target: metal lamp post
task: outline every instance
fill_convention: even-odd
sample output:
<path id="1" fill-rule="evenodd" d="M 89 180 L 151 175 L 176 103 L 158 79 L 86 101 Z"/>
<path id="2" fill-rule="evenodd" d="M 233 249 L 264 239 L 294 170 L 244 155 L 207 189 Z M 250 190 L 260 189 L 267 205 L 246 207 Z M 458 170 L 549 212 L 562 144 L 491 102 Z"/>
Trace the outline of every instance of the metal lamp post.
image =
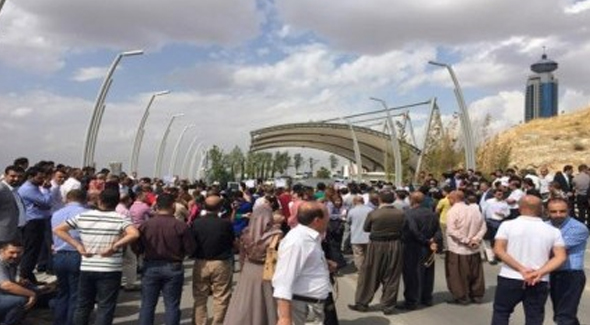
<path id="1" fill-rule="evenodd" d="M 137 172 L 139 155 L 142 143 L 144 133 L 144 129 L 149 113 L 150 108 L 154 101 L 156 97 L 165 95 L 170 93 L 169 89 L 159 92 L 153 93 L 150 99 L 142 117 L 139 124 L 135 137 L 134 144 L 132 150 L 130 161 L 130 172 Z"/>
<path id="2" fill-rule="evenodd" d="M 161 171 L 163 155 L 165 150 L 166 141 L 173 123 L 176 118 L 184 116 L 183 112 L 182 114 L 177 114 L 172 116 L 169 121 L 168 125 L 164 133 L 161 141 L 159 145 L 154 171 L 154 176 L 156 177 L 160 177 L 161 175 Z"/>
<path id="3" fill-rule="evenodd" d="M 461 112 L 460 116 L 462 129 L 464 138 L 466 166 L 466 169 L 476 169 L 476 160 L 474 140 L 471 122 L 461 88 L 455 74 L 453 69 L 449 64 L 432 61 L 427 62 L 436 66 L 443 67 L 447 69 L 451 77 L 455 87 L 454 92 Z"/>
<path id="4" fill-rule="evenodd" d="M 195 180 L 195 176 L 198 172 L 201 167 L 200 168 L 200 164 L 199 167 L 196 166 L 197 162 L 197 157 L 200 153 L 203 157 L 205 150 L 200 149 L 203 147 L 204 143 L 203 141 L 200 141 L 197 146 L 192 157 L 190 162 L 189 175 L 188 177 L 191 182 Z"/>
<path id="5" fill-rule="evenodd" d="M 419 174 L 421 170 L 423 162 L 427 147 L 428 139 L 434 117 L 434 113 L 438 108 L 436 103 L 437 99 L 436 97 L 431 99 L 430 105 L 430 109 L 429 118 L 427 124 L 427 126 L 422 145 L 420 155 L 419 155 L 414 176 L 414 183 L 417 183 Z"/>
<path id="6" fill-rule="evenodd" d="M 94 164 L 94 156 L 97 137 L 102 118 L 105 108 L 104 102 L 113 80 L 112 77 L 117 66 L 123 57 L 139 55 L 143 54 L 143 50 L 136 50 L 134 51 L 128 51 L 119 53 L 113 61 L 106 75 L 96 100 L 92 116 L 87 130 L 84 148 L 83 159 L 82 166 L 88 166 Z"/>
<path id="7" fill-rule="evenodd" d="M 182 163 L 181 170 L 181 177 L 184 178 L 188 178 L 190 172 L 189 167 L 190 169 L 189 163 L 191 159 L 191 155 L 193 151 L 193 149 L 199 138 L 198 136 L 195 136 L 193 140 L 189 145 Z"/>
<path id="8" fill-rule="evenodd" d="M 204 164 L 207 162 L 205 162 L 207 159 L 207 154 L 209 150 L 209 148 L 206 148 L 202 150 L 201 154 L 201 158 L 196 170 L 193 174 L 194 176 L 195 174 L 198 176 L 202 169 Z"/>
<path id="9" fill-rule="evenodd" d="M 351 132 L 351 135 L 353 143 L 353 149 L 354 151 L 357 168 L 357 182 L 361 183 L 362 181 L 362 171 L 363 171 L 361 154 L 360 149 L 354 128 L 354 127 L 351 121 L 347 119 L 342 118 L 342 121 L 348 124 Z"/>
<path id="10" fill-rule="evenodd" d="M 174 170 L 177 164 L 178 152 L 180 145 L 188 129 L 189 129 L 196 126 L 193 124 L 187 125 L 182 131 L 174 147 L 170 162 L 169 171 L 169 175 L 172 176 L 174 175 Z"/>
<path id="11" fill-rule="evenodd" d="M 391 115 L 390 110 L 384 100 L 378 98 L 370 97 L 371 100 L 379 102 L 382 104 L 386 112 L 389 126 L 391 133 L 391 141 L 393 153 L 394 164 L 395 172 L 394 183 L 396 187 L 401 187 L 403 175 L 402 171 L 401 150 L 396 128 L 393 122 L 393 119 Z"/>
<path id="12" fill-rule="evenodd" d="M 3 6 L 5 2 L 5 0 L 0 0 L 0 11 L 1 11 Z"/>

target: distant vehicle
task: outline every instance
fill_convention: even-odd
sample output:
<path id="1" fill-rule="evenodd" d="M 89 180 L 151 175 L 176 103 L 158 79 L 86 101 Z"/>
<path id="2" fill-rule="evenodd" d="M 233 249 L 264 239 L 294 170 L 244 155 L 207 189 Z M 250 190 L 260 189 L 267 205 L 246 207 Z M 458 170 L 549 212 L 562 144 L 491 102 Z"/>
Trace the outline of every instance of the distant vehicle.
<path id="1" fill-rule="evenodd" d="M 293 178 L 295 180 L 300 180 L 304 178 L 304 175 L 300 173 L 296 174 Z"/>

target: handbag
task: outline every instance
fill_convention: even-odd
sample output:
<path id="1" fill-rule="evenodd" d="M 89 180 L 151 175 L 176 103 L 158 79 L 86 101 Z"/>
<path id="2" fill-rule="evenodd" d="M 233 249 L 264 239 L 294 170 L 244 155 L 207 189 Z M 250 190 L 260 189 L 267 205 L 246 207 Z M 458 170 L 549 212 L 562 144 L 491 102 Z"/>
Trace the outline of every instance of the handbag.
<path id="1" fill-rule="evenodd" d="M 279 235 L 275 235 L 272 239 L 270 245 L 267 247 L 262 278 L 267 281 L 271 281 L 275 272 L 276 265 L 278 257 L 278 252 L 277 248 L 279 239 Z"/>

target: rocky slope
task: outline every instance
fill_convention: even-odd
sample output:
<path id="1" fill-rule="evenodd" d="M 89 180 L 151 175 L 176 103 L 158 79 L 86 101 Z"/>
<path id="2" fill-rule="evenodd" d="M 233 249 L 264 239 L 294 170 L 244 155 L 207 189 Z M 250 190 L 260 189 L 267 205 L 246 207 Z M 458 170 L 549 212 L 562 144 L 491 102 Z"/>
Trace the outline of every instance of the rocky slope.
<path id="1" fill-rule="evenodd" d="M 590 107 L 585 109 L 547 119 L 539 119 L 515 127 L 499 134 L 497 140 L 500 144 L 511 146 L 510 166 L 515 166 L 520 169 L 525 168 L 537 168 L 545 164 L 553 171 L 560 170 L 566 163 L 576 166 L 582 163 L 590 164 Z M 489 141 L 485 146 L 491 146 Z"/>

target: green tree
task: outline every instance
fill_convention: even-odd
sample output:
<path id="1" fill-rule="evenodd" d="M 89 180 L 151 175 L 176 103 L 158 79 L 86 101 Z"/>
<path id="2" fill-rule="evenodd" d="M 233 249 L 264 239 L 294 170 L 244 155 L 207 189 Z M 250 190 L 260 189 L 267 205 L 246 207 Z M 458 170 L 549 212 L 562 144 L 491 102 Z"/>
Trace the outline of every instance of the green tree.
<path id="1" fill-rule="evenodd" d="M 331 154 L 329 157 L 330 163 L 330 167 L 331 171 L 334 171 L 338 166 L 339 161 L 337 157 L 335 155 Z"/>
<path id="2" fill-rule="evenodd" d="M 331 172 L 325 167 L 323 166 L 317 171 L 316 176 L 318 178 L 323 179 L 327 179 L 331 177 Z"/>
<path id="3" fill-rule="evenodd" d="M 215 145 L 207 152 L 208 160 L 208 176 L 209 182 L 217 181 L 223 186 L 232 179 L 229 171 L 229 165 L 227 160 L 222 149 Z"/>
<path id="4" fill-rule="evenodd" d="M 273 154 L 269 152 L 262 152 L 261 155 L 261 159 L 260 163 L 261 167 L 259 170 L 259 174 L 257 178 L 265 179 L 270 178 L 271 173 L 273 166 Z"/>
<path id="5" fill-rule="evenodd" d="M 289 167 L 291 158 L 288 152 L 288 151 L 283 152 L 277 151 L 274 156 L 274 170 L 279 173 L 283 175 L 288 168 Z"/>
<path id="6" fill-rule="evenodd" d="M 312 174 L 313 176 L 314 168 L 315 164 L 319 161 L 318 160 L 313 158 L 314 157 L 310 157 L 308 161 L 310 169 L 311 176 Z"/>
<path id="7" fill-rule="evenodd" d="M 232 151 L 227 155 L 226 159 L 229 165 L 230 169 L 231 179 L 235 181 L 238 177 L 236 175 L 240 174 L 239 180 L 243 179 L 244 172 L 243 168 L 245 159 L 244 155 L 241 149 L 236 145 Z"/>
<path id="8" fill-rule="evenodd" d="M 303 161 L 304 160 L 301 154 L 300 153 L 296 153 L 293 157 L 293 164 L 296 173 L 299 173 L 299 168 L 302 167 Z"/>

